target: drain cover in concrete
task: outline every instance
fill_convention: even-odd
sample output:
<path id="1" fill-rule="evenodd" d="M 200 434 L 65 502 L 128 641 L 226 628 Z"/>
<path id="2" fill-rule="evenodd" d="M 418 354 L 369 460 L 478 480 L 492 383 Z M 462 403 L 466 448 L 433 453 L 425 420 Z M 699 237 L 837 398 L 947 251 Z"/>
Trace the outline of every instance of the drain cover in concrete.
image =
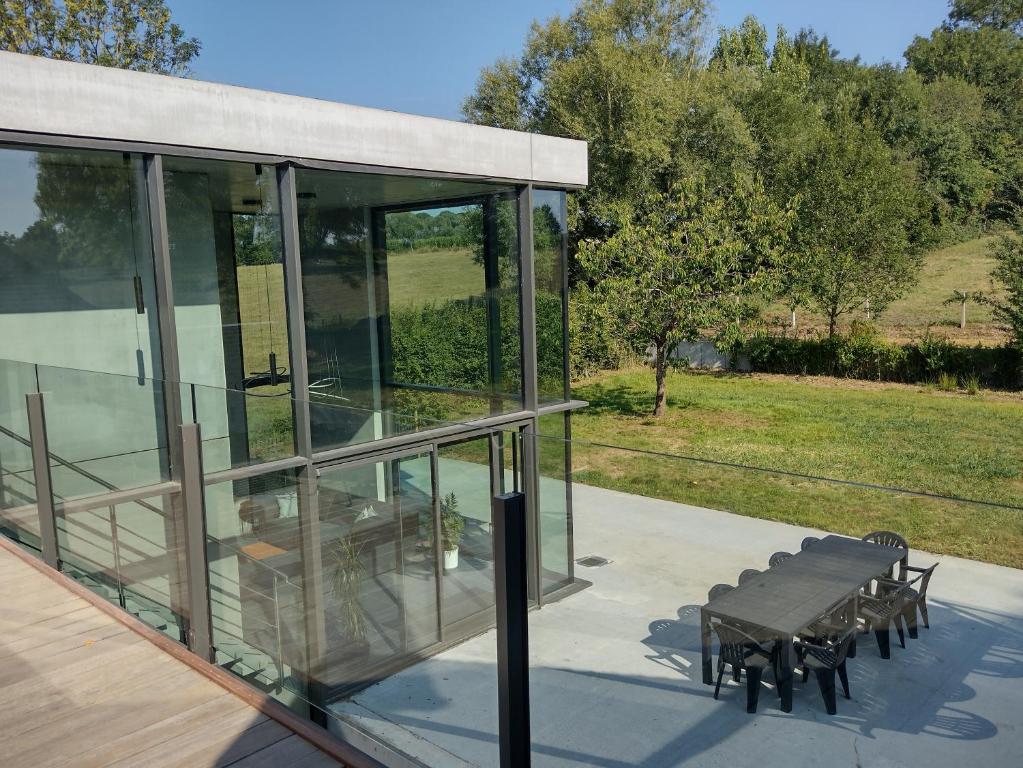
<path id="1" fill-rule="evenodd" d="M 587 567 L 598 567 L 606 565 L 611 561 L 607 559 L 599 556 L 591 555 L 577 559 L 575 563 Z"/>

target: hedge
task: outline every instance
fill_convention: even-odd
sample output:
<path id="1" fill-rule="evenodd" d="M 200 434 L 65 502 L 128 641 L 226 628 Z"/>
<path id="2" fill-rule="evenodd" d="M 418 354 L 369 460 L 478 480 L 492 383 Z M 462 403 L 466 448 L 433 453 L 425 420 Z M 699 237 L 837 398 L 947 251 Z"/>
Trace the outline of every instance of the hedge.
<path id="1" fill-rule="evenodd" d="M 818 339 L 771 336 L 757 336 L 735 352 L 746 357 L 753 372 L 832 376 L 906 383 L 932 383 L 941 375 L 954 376 L 959 382 L 974 378 L 983 386 L 1002 389 L 1019 389 L 1021 382 L 1021 356 L 1018 350 L 1010 346 L 990 347 L 962 347 L 928 334 L 919 341 L 908 344 L 896 344 L 883 339 L 872 326 L 855 325 L 850 334 Z"/>

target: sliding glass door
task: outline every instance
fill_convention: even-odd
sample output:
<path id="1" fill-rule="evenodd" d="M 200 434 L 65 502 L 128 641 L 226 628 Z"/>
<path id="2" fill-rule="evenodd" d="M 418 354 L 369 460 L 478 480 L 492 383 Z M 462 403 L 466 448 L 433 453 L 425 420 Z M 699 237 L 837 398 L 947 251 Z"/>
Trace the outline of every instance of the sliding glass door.
<path id="1" fill-rule="evenodd" d="M 520 485 L 517 433 L 482 433 L 455 441 L 424 446 L 388 455 L 321 467 L 318 482 L 318 506 L 323 552 L 323 584 L 327 643 L 324 682 L 334 695 L 392 673 L 421 653 L 484 629 L 494 623 L 494 562 L 491 502 L 493 495 Z"/>

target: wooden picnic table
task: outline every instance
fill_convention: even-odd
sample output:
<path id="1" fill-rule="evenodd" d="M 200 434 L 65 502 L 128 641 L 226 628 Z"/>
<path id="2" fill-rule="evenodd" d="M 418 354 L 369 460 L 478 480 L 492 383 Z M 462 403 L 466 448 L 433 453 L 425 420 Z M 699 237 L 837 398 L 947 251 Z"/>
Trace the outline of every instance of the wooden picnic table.
<path id="1" fill-rule="evenodd" d="M 711 621 L 715 619 L 736 622 L 755 629 L 756 637 L 781 644 L 778 677 L 783 711 L 790 712 L 792 705 L 792 674 L 794 654 L 793 639 L 815 621 L 857 596 L 870 581 L 884 574 L 905 555 L 905 550 L 830 534 L 799 553 L 768 569 L 703 606 L 701 610 L 701 632 L 703 683 L 713 685 Z"/>

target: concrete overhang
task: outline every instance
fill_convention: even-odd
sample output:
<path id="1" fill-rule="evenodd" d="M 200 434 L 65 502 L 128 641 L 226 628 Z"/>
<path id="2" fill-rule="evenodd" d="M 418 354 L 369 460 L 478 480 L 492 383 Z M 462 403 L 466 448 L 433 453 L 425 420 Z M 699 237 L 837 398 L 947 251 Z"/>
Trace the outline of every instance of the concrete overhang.
<path id="1" fill-rule="evenodd" d="M 328 163 L 333 162 L 512 180 L 557 186 L 578 187 L 587 184 L 587 145 L 583 141 L 519 132 L 176 77 L 135 72 L 0 51 L 0 131 L 116 141 L 163 146 L 205 150 L 244 153 Z"/>

